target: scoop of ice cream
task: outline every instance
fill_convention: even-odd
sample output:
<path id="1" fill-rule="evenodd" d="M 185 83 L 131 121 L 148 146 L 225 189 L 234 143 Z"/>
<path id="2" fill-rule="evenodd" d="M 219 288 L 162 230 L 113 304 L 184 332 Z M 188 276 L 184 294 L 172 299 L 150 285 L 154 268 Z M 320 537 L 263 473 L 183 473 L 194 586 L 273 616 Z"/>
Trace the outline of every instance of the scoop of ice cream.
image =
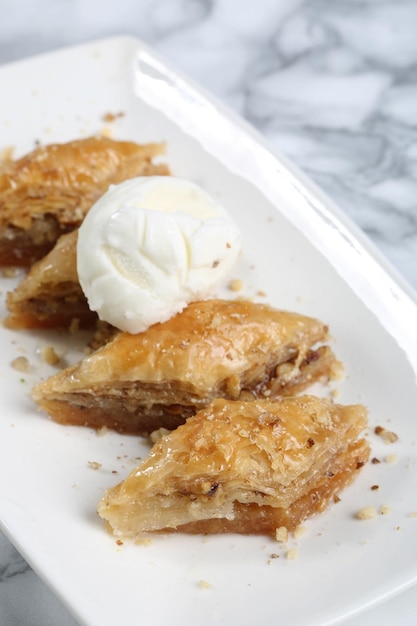
<path id="1" fill-rule="evenodd" d="M 146 330 L 152 324 L 165 321 L 180 311 L 190 302 L 209 297 L 212 289 L 228 275 L 236 261 L 241 248 L 241 238 L 237 226 L 221 205 L 199 186 L 187 180 L 168 177 L 138 177 L 113 186 L 90 209 L 79 230 L 77 250 L 77 269 L 81 286 L 92 310 L 96 311 L 101 319 L 124 331 L 136 333 Z"/>

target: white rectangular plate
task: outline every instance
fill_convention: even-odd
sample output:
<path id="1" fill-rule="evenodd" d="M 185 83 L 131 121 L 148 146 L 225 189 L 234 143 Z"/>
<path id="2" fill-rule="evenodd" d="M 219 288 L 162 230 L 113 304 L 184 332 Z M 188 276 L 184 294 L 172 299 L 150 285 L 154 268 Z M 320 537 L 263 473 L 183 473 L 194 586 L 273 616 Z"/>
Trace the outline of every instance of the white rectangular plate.
<path id="1" fill-rule="evenodd" d="M 413 514 L 417 509 L 417 344 L 417 301 L 365 239 L 314 185 L 280 157 L 272 153 L 256 133 L 163 64 L 139 41 L 123 36 L 0 67 L 0 119 L 2 148 L 13 145 L 17 156 L 33 148 L 35 142 L 65 141 L 95 133 L 110 125 L 115 138 L 141 141 L 167 141 L 169 163 L 174 174 L 196 180 L 221 200 L 243 229 L 244 255 L 235 275 L 244 280 L 244 294 L 280 307 L 319 317 L 330 325 L 335 350 L 345 366 L 346 377 L 337 384 L 337 401 L 348 403 L 363 402 L 369 407 L 372 455 L 382 462 L 365 466 L 354 485 L 343 492 L 341 501 L 305 524 L 307 533 L 284 546 L 266 537 L 165 535 L 154 537 L 149 545 L 119 544 L 105 530 L 95 511 L 103 490 L 123 478 L 148 448 L 141 439 L 111 433 L 101 437 L 88 429 L 58 426 L 36 411 L 29 396 L 32 384 L 53 371 L 41 359 L 41 349 L 52 342 L 50 334 L 1 329 L 0 384 L 1 411 L 0 420 L 0 516 L 2 527 L 40 575 L 47 581 L 83 625 L 111 626 L 139 621 L 156 625 L 262 624 L 278 622 L 295 626 L 333 624 L 409 586 L 417 580 L 417 519 Z M 388 446 L 372 433 L 377 424 L 397 432 L 399 441 Z M 376 507 L 377 518 L 359 522 L 355 512 L 367 505 Z M 18 355 L 27 356 L 31 369 L 23 375 L 10 365 Z M 5 293 L 13 287 L 13 280 L 3 277 L 1 281 L 3 316 Z M 124 115 L 106 124 L 103 115 L 120 113 Z M 287 549 L 295 547 L 298 559 L 286 559 Z M 64 335 L 52 340 L 67 345 Z M 94 470 L 89 462 L 102 464 Z"/>

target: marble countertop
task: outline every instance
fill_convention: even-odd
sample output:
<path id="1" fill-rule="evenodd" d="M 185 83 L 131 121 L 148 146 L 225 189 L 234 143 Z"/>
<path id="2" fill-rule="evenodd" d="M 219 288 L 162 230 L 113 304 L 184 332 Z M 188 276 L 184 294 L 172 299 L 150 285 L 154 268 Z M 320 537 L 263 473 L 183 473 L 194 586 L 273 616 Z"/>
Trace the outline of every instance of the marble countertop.
<path id="1" fill-rule="evenodd" d="M 286 155 L 315 180 L 364 231 L 411 287 L 417 288 L 417 0 L 261 0 L 246 3 L 238 0 L 121 0 L 112 4 L 95 0 L 2 0 L 2 19 L 0 23 L 0 64 L 60 47 L 118 34 L 131 34 L 139 37 L 255 126 L 275 148 Z M 76 626 L 74 619 L 0 532 L 0 624 L 6 626 L 37 625 Z M 406 626 L 417 623 L 417 590 L 413 589 L 349 622 L 351 626 L 400 624 Z"/>

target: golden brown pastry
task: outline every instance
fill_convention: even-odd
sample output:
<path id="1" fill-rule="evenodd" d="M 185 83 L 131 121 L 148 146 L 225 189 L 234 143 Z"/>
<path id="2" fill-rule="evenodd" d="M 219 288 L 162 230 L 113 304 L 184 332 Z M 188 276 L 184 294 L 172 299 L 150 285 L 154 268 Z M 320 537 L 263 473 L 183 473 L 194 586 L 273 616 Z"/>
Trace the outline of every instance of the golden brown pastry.
<path id="1" fill-rule="evenodd" d="M 5 320 L 5 325 L 13 329 L 34 328 L 69 327 L 74 320 L 78 321 L 80 327 L 88 327 L 96 323 L 98 315 L 90 310 L 78 280 L 76 261 L 77 229 L 60 237 L 53 249 L 43 258 L 34 263 L 13 292 L 7 293 L 7 306 L 9 313 Z"/>
<path id="2" fill-rule="evenodd" d="M 194 533 L 220 533 L 225 532 L 275 534 L 277 528 L 284 526 L 291 531 L 308 516 L 323 511 L 341 490 L 352 481 L 369 456 L 369 446 L 365 439 L 357 439 L 367 423 L 366 410 L 362 405 L 343 406 L 311 396 L 282 398 L 274 401 L 262 400 L 247 402 L 217 399 L 177 429 L 163 437 L 153 446 L 149 455 L 123 482 L 107 491 L 98 506 L 98 512 L 117 536 L 133 537 L 145 532 L 171 529 Z"/>
<path id="3" fill-rule="evenodd" d="M 104 137 L 90 137 L 66 143 L 42 146 L 16 161 L 5 162 L 0 171 L 0 265 L 13 265 L 26 266 L 45 255 L 53 246 L 60 235 L 77 227 L 91 206 L 107 189 L 109 185 L 135 176 L 168 173 L 167 166 L 152 163 L 154 158 L 164 152 L 164 144 L 152 144 L 140 145 L 127 141 L 117 141 Z"/>
<path id="4" fill-rule="evenodd" d="M 272 397 L 294 394 L 316 381 L 333 375 L 337 362 L 330 348 L 315 345 L 327 339 L 327 327 L 318 320 L 295 313 L 276 310 L 268 306 L 247 301 L 208 300 L 191 304 L 181 313 L 162 324 L 156 324 L 144 332 L 136 335 L 121 333 L 103 347 L 74 366 L 62 371 L 35 387 L 33 397 L 40 407 L 46 410 L 53 419 L 61 423 L 113 428 L 121 432 L 148 433 L 160 427 L 173 429 L 217 396 L 232 399 Z"/>

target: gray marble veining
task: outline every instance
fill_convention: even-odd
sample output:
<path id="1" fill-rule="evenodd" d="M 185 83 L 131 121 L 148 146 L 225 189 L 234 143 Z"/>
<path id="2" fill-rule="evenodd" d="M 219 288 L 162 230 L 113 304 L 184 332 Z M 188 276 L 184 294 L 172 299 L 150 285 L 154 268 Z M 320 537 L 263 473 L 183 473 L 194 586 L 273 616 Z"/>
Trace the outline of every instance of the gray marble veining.
<path id="1" fill-rule="evenodd" d="M 286 155 L 311 176 L 346 212 L 364 231 L 413 286 L 417 288 L 417 207 L 416 203 L 417 171 L 417 130 L 416 119 L 417 89 L 417 39 L 415 35 L 417 4 L 414 0 L 391 1 L 357 0 L 347 1 L 309 0 L 305 1 L 261 0 L 254 5 L 236 0 L 223 1 L 149 0 L 101 4 L 97 0 L 58 2 L 43 0 L 16 4 L 10 0 L 2 0 L 8 8 L 0 42 L 0 60 L 5 61 L 90 39 L 124 32 L 140 36 L 171 62 L 200 83 L 252 123 L 269 141 L 272 146 Z"/>
<path id="2" fill-rule="evenodd" d="M 48 626 L 77 626 L 77 622 L 55 596 L 44 584 L 3 534 L 0 534 L 0 622 L 1 626 Z"/>
<path id="3" fill-rule="evenodd" d="M 172 64 L 197 81 L 256 127 L 275 149 L 283 153 L 310 175 L 359 226 L 413 287 L 417 285 L 417 0 L 237 0 L 121 0 L 114 2 L 95 0 L 0 0 L 0 63 L 93 39 L 120 34 L 133 34 L 151 45 Z M 76 622 L 30 568 L 4 536 L 0 534 L 0 626 L 40 625 L 75 626 Z M 414 624 L 417 619 L 414 607 L 417 595 L 412 590 L 399 600 L 352 621 L 356 626 L 378 624 Z"/>

